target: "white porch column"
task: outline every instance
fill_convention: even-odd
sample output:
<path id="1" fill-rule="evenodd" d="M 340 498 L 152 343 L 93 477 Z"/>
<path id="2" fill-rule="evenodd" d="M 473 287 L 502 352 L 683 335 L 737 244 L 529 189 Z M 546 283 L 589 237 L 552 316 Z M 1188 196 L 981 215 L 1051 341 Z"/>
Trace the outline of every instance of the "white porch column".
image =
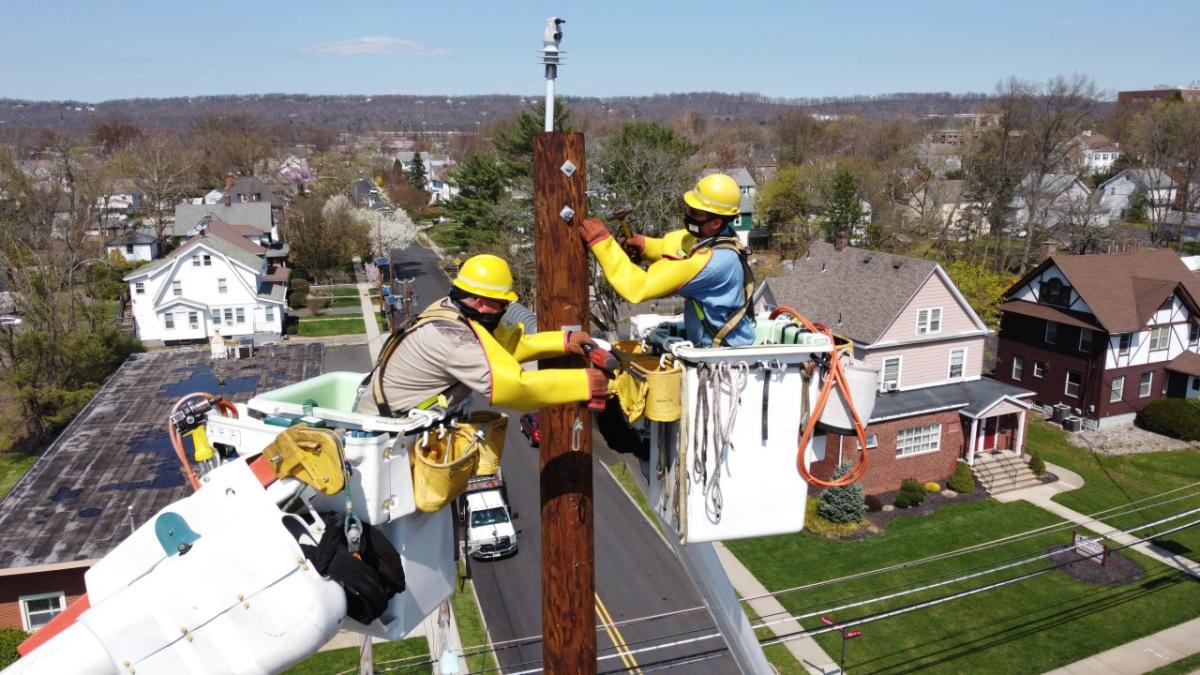
<path id="1" fill-rule="evenodd" d="M 1014 448 L 1016 456 L 1019 458 L 1023 455 L 1023 439 L 1025 419 L 1027 411 L 1022 411 L 1017 413 L 1018 421 L 1016 436 L 1014 443 Z"/>
<path id="2" fill-rule="evenodd" d="M 978 418 L 972 418 L 969 444 L 968 449 L 967 463 L 972 467 L 974 463 L 978 432 Z"/>

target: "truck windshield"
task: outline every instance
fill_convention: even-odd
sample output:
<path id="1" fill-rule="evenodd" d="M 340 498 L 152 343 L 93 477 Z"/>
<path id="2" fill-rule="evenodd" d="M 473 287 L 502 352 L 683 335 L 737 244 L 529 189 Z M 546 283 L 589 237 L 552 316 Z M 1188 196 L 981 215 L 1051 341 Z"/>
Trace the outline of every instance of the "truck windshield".
<path id="1" fill-rule="evenodd" d="M 471 515 L 470 526 L 472 528 L 508 522 L 509 519 L 505 509 L 500 507 L 496 507 L 473 512 Z"/>

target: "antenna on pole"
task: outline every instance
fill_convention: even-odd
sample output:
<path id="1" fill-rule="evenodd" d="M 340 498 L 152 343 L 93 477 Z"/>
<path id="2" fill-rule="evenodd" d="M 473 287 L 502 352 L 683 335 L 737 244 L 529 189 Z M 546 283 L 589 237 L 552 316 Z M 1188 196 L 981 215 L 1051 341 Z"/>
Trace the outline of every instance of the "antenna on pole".
<path id="1" fill-rule="evenodd" d="M 559 46 L 563 35 L 561 27 L 566 21 L 558 17 L 551 17 L 547 19 L 543 40 L 542 61 L 545 68 L 546 94 L 544 131 L 553 132 L 555 80 L 557 76 L 557 67 L 563 62 L 561 56 L 566 53 L 560 50 Z"/>

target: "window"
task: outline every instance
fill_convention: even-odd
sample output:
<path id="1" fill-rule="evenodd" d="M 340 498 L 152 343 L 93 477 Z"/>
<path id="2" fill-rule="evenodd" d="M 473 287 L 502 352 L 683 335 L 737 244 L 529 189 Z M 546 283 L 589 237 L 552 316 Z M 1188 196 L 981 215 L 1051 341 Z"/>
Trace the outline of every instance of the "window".
<path id="1" fill-rule="evenodd" d="M 221 311 L 217 309 L 213 309 L 211 314 L 214 325 L 221 325 Z"/>
<path id="2" fill-rule="evenodd" d="M 897 435 L 896 450 L 897 456 L 906 456 L 938 451 L 940 447 L 941 424 L 933 424 L 900 430 Z"/>
<path id="3" fill-rule="evenodd" d="M 1122 401 L 1124 381 L 1125 377 L 1122 375 L 1120 376 L 1115 376 L 1112 381 L 1110 395 L 1110 403 Z"/>
<path id="4" fill-rule="evenodd" d="M 128 254 L 133 254 L 134 252 L 134 245 L 132 244 L 126 244 L 125 247 L 125 253 Z"/>
<path id="5" fill-rule="evenodd" d="M 1189 348 L 1194 349 L 1200 347 L 1200 324 L 1196 323 L 1191 323 L 1189 326 Z"/>
<path id="6" fill-rule="evenodd" d="M 1140 378 L 1139 397 L 1144 398 L 1150 396 L 1152 387 L 1153 375 L 1153 370 L 1142 374 Z"/>
<path id="7" fill-rule="evenodd" d="M 135 282 L 135 294 L 140 295 L 145 293 L 145 287 L 144 282 Z"/>
<path id="8" fill-rule="evenodd" d="M 1170 332 L 1170 326 L 1157 326 L 1151 330 L 1150 351 L 1162 351 L 1168 348 Z"/>
<path id="9" fill-rule="evenodd" d="M 881 383 L 882 391 L 892 391 L 899 388 L 901 357 L 892 357 L 884 359 L 883 363 Z"/>
<path id="10" fill-rule="evenodd" d="M 172 292 L 174 296 L 182 296 L 182 288 L 181 281 L 175 280 L 177 281 L 172 281 Z"/>
<path id="11" fill-rule="evenodd" d="M 1018 355 L 1014 355 L 1012 365 L 1012 379 L 1020 381 L 1022 379 L 1025 362 L 1023 357 Z"/>
<path id="12" fill-rule="evenodd" d="M 236 322 L 240 324 L 245 322 L 244 308 L 236 308 Z"/>
<path id="13" fill-rule="evenodd" d="M 1040 299 L 1047 304 L 1051 304 L 1066 307 L 1070 306 L 1071 287 L 1066 285 L 1059 278 L 1052 278 L 1042 284 L 1040 290 Z"/>
<path id="14" fill-rule="evenodd" d="M 208 254 L 204 254 L 203 257 L 203 265 L 206 266 L 211 266 L 212 262 L 211 256 Z"/>
<path id="15" fill-rule="evenodd" d="M 265 320 L 268 322 L 274 322 L 274 307 L 266 307 L 265 310 Z"/>
<path id="16" fill-rule="evenodd" d="M 60 592 L 23 596 L 19 598 L 23 625 L 26 631 L 34 631 L 43 626 L 60 613 L 65 607 L 65 594 Z"/>
<path id="17" fill-rule="evenodd" d="M 164 321 L 164 328 L 170 330 L 174 330 L 174 313 L 168 312 L 163 315 Z"/>
<path id="18" fill-rule="evenodd" d="M 1058 323 L 1051 321 L 1047 321 L 1045 327 L 1044 340 L 1045 344 L 1052 345 L 1056 344 L 1058 329 Z"/>
<path id="19" fill-rule="evenodd" d="M 950 351 L 949 370 L 949 379 L 955 379 L 963 377 L 965 368 L 966 348 L 955 348 Z"/>
<path id="20" fill-rule="evenodd" d="M 1040 379 L 1045 377 L 1045 366 L 1044 362 L 1039 361 L 1035 360 L 1033 366 L 1033 376 Z"/>
<path id="21" fill-rule="evenodd" d="M 191 259 L 193 267 L 197 267 L 201 266 L 201 261 L 199 256 L 193 256 Z"/>
<path id="22" fill-rule="evenodd" d="M 1122 334 L 1119 339 L 1119 356 L 1128 356 L 1129 354 L 1132 341 L 1132 334 Z"/>
<path id="23" fill-rule="evenodd" d="M 233 313 L 232 309 L 226 308 L 224 311 L 224 322 L 227 324 L 233 324 Z"/>
<path id="24" fill-rule="evenodd" d="M 1190 378 L 1191 384 L 1191 389 L 1194 391 L 1200 391 L 1200 378 L 1195 377 Z"/>
<path id="25" fill-rule="evenodd" d="M 217 282 L 218 288 L 218 292 L 222 294 L 227 293 L 227 280 L 224 278 L 218 278 Z"/>
<path id="26" fill-rule="evenodd" d="M 1092 349 L 1093 337 L 1092 331 L 1085 329 L 1081 329 L 1079 339 L 1079 343 L 1078 347 L 1080 352 L 1085 353 L 1090 353 Z"/>
<path id="27" fill-rule="evenodd" d="M 188 313 L 189 327 L 192 329 L 199 329 L 199 324 L 198 313 L 194 311 L 189 311 Z"/>
<path id="28" fill-rule="evenodd" d="M 874 434 L 867 434 L 867 449 L 876 448 L 878 445 L 877 436 Z M 855 439 L 856 450 L 862 450 L 861 442 Z"/>
<path id="29" fill-rule="evenodd" d="M 917 320 L 917 335 L 922 335 L 940 332 L 942 308 L 919 309 Z"/>
<path id="30" fill-rule="evenodd" d="M 1078 398 L 1083 375 L 1079 371 L 1066 370 L 1066 382 L 1064 391 L 1065 395 L 1074 398 Z"/>

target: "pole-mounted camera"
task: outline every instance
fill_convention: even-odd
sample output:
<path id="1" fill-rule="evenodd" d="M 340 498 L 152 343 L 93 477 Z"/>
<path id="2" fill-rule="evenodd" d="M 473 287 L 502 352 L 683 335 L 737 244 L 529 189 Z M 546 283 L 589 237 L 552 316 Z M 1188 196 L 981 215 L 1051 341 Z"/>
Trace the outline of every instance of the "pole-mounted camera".
<path id="1" fill-rule="evenodd" d="M 545 78 L 547 82 L 546 93 L 544 130 L 548 132 L 553 131 L 554 109 L 554 91 L 557 68 L 563 62 L 561 56 L 566 53 L 560 50 L 560 43 L 563 36 L 562 27 L 566 20 L 557 17 L 551 17 L 547 19 L 543 38 L 542 61 L 545 68 Z"/>

